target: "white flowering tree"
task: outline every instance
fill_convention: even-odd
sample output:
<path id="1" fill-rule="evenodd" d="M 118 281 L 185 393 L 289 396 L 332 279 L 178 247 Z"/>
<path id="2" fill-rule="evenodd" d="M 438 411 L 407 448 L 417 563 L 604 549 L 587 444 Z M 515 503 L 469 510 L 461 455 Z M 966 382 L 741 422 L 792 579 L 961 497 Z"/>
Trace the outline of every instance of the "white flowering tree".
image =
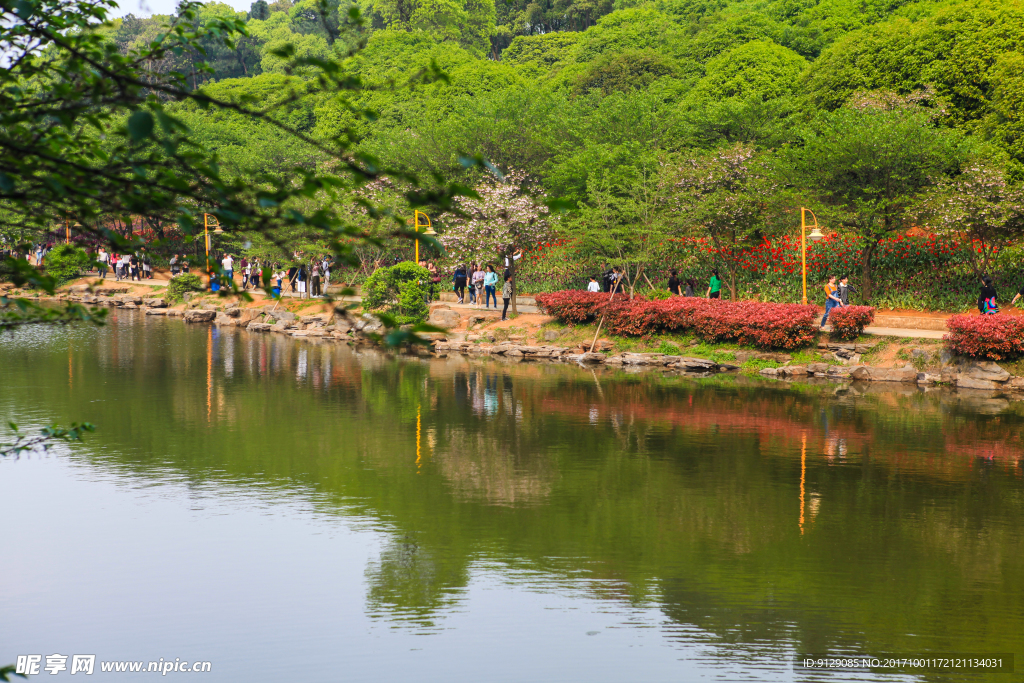
<path id="1" fill-rule="evenodd" d="M 499 273 L 507 256 L 513 276 L 515 271 L 515 253 L 551 239 L 552 231 L 548 208 L 543 202 L 544 194 L 531 192 L 532 187 L 526 173 L 513 170 L 501 178 L 491 176 L 474 187 L 478 198 L 461 197 L 454 201 L 457 211 L 443 214 L 435 221 L 439 229 L 438 239 L 445 249 L 445 262 L 449 265 L 476 263 L 493 264 Z M 515 278 L 513 277 L 512 311 L 517 312 L 515 302 Z"/>
<path id="2" fill-rule="evenodd" d="M 743 249 L 749 244 L 748 238 L 758 231 L 765 231 L 768 227 L 769 203 L 777 194 L 778 186 L 769 167 L 758 155 L 751 145 L 737 144 L 703 156 L 688 159 L 681 168 L 677 188 L 676 206 L 682 220 L 680 230 L 687 232 L 695 231 L 710 238 L 714 245 L 720 264 L 726 271 L 731 300 L 736 298 L 736 277 Z"/>
<path id="3" fill-rule="evenodd" d="M 955 237 L 960 243 L 971 246 L 966 251 L 976 278 L 980 278 L 990 271 L 994 258 L 999 251 L 1019 240 L 1024 233 L 1024 188 L 1008 183 L 1003 169 L 986 163 L 976 162 L 967 166 L 961 175 L 941 181 L 921 204 L 920 215 L 935 231 Z"/>

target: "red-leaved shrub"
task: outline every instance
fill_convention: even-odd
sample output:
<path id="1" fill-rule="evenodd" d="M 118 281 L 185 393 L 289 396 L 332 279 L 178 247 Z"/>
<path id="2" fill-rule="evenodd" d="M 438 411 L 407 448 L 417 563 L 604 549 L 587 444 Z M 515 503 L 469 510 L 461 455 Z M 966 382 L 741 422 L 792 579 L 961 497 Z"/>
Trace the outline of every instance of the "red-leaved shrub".
<path id="1" fill-rule="evenodd" d="M 729 341 L 765 348 L 794 349 L 811 343 L 817 335 L 817 311 L 816 307 L 791 304 L 723 301 L 689 297 L 676 297 L 660 300 L 617 298 L 609 302 L 609 295 L 568 290 L 537 296 L 538 304 L 547 312 L 565 323 L 591 322 L 604 315 L 606 328 L 610 334 L 630 336 L 647 336 L 662 332 L 690 332 L 707 341 Z"/>
<path id="2" fill-rule="evenodd" d="M 871 324 L 874 320 L 874 308 L 866 306 L 844 306 L 833 308 L 829 314 L 828 321 L 831 326 L 833 336 L 845 340 L 851 340 L 857 338 L 862 332 L 864 327 Z"/>
<path id="3" fill-rule="evenodd" d="M 1000 360 L 1017 357 L 1024 355 L 1024 317 L 1003 314 L 987 315 L 969 315 L 963 314 L 951 316 L 946 322 L 950 333 L 943 337 L 950 351 L 957 355 L 995 360 Z"/>
<path id="4" fill-rule="evenodd" d="M 557 319 L 568 324 L 586 323 L 594 321 L 599 314 L 599 310 L 609 301 L 611 294 L 603 292 L 591 292 L 576 290 L 564 290 L 550 293 L 538 294 L 535 298 L 539 306 Z M 618 295 L 619 301 L 623 297 Z"/>

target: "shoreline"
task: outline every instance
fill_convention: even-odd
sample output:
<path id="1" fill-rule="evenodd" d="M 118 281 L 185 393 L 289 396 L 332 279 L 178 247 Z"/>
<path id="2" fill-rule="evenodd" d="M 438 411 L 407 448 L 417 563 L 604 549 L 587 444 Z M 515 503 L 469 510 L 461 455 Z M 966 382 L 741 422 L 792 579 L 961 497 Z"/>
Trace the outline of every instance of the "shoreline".
<path id="1" fill-rule="evenodd" d="M 402 351 L 412 356 L 490 358 L 510 362 L 552 362 L 575 364 L 587 369 L 598 367 L 617 368 L 629 372 L 658 372 L 697 378 L 737 374 L 788 384 L 827 382 L 839 386 L 877 384 L 919 390 L 943 389 L 1024 401 L 1024 376 L 1015 376 L 994 362 L 952 357 L 946 351 L 936 354 L 916 348 L 913 354 L 930 355 L 927 368 L 919 369 L 911 362 L 891 367 L 861 362 L 863 356 L 886 344 L 879 340 L 848 342 L 818 341 L 816 348 L 793 353 L 734 348 L 717 355 L 727 358 L 704 358 L 693 355 L 648 351 L 615 350 L 615 342 L 601 338 L 594 353 L 588 351 L 589 344 L 553 344 L 568 334 L 540 323 L 535 325 L 536 341 L 531 341 L 528 334 L 508 334 L 500 341 L 495 334 L 519 328 L 487 329 L 488 317 L 470 315 L 466 330 L 422 335 L 432 342 L 429 348 L 414 346 Z M 321 309 L 307 313 L 254 302 L 226 301 L 217 305 L 203 300 L 205 293 L 181 304 L 170 305 L 165 298 L 130 292 L 131 286 L 117 286 L 101 290 L 106 296 L 94 294 L 93 290 L 81 284 L 60 296 L 40 300 L 64 301 L 141 311 L 144 315 L 180 317 L 185 323 L 240 327 L 251 333 L 275 332 L 293 338 L 354 345 L 374 345 L 371 335 L 383 328 L 377 317 L 367 313 L 335 314 L 332 303 L 304 300 L 298 307 Z M 750 363 L 775 365 L 751 371 Z M 816 351 L 819 362 L 806 362 L 807 357 Z"/>

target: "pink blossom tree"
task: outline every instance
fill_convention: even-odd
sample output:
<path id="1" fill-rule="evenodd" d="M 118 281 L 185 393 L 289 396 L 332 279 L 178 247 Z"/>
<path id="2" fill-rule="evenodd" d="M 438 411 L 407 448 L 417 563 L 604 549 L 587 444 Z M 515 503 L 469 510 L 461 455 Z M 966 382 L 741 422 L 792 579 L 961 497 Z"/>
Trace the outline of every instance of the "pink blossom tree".
<path id="1" fill-rule="evenodd" d="M 506 257 L 513 275 L 515 271 L 515 253 L 551 239 L 552 229 L 548 207 L 543 203 L 544 193 L 532 193 L 532 184 L 525 172 L 513 170 L 501 178 L 491 176 L 481 181 L 475 188 L 477 198 L 459 197 L 455 202 L 456 211 L 444 213 L 437 218 L 438 238 L 445 250 L 446 264 L 492 263 L 499 272 Z M 513 277 L 512 312 L 517 312 L 515 301 L 515 278 Z"/>
<path id="2" fill-rule="evenodd" d="M 1009 184 L 1002 169 L 987 163 L 975 162 L 967 166 L 962 174 L 939 183 L 920 205 L 918 215 L 938 232 L 956 237 L 962 244 L 971 245 L 967 250 L 976 279 L 990 271 L 995 255 L 1002 249 L 1017 241 L 1024 233 L 1024 188 Z"/>
<path id="3" fill-rule="evenodd" d="M 695 231 L 710 238 L 729 278 L 730 299 L 736 299 L 736 277 L 740 264 L 743 249 L 750 244 L 749 238 L 759 231 L 768 229 L 769 202 L 778 194 L 778 186 L 768 165 L 751 146 L 739 143 L 703 156 L 693 157 L 683 163 L 677 184 L 676 208 L 682 220 L 679 228 L 685 232 Z"/>

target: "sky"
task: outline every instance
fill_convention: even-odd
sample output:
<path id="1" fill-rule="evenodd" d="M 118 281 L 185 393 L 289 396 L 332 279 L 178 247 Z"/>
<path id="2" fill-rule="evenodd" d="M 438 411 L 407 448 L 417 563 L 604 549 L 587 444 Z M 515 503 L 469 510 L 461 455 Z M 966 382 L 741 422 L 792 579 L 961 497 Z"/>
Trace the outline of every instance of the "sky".
<path id="1" fill-rule="evenodd" d="M 119 6 L 118 10 L 111 12 L 110 17 L 121 17 L 130 13 L 140 17 L 150 16 L 154 14 L 172 14 L 179 0 L 117 0 Z M 247 11 L 253 0 L 217 0 L 238 9 Z"/>

